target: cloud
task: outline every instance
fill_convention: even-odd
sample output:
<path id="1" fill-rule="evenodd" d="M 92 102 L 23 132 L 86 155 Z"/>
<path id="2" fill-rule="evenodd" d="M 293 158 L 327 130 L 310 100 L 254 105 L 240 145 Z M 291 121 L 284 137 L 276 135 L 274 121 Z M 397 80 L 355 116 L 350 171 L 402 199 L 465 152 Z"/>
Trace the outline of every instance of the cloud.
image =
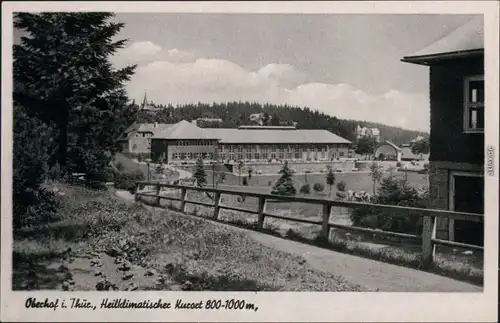
<path id="1" fill-rule="evenodd" d="M 269 64 L 253 72 L 229 60 L 198 57 L 192 52 L 175 49 L 165 50 L 150 42 L 142 42 L 132 44 L 117 55 L 117 63 L 130 62 L 139 65 L 127 88 L 131 98 L 140 99 L 146 90 L 150 99 L 157 103 L 174 104 L 201 102 L 252 101 L 268 103 L 297 105 L 321 111 L 340 118 L 372 121 L 412 129 L 429 130 L 429 106 L 427 94 L 402 92 L 393 89 L 381 94 L 368 93 L 349 84 L 328 84 L 308 81 L 305 74 L 288 64 Z"/>

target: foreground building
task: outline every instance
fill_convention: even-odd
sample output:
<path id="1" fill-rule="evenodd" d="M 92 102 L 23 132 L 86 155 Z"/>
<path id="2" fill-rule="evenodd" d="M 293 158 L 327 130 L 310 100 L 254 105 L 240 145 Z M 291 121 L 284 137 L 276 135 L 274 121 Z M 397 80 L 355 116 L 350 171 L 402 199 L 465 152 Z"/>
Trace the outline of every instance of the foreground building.
<path id="1" fill-rule="evenodd" d="M 430 104 L 431 114 L 429 178 L 431 204 L 432 208 L 484 214 L 484 181 L 483 177 L 484 161 L 484 55 L 483 20 L 480 18 L 473 20 L 437 42 L 410 56 L 404 57 L 402 61 L 430 67 Z M 468 243 L 483 244 L 484 224 L 452 220 L 444 220 L 437 223 L 437 234 L 442 238 Z"/>
<path id="2" fill-rule="evenodd" d="M 166 163 L 178 163 L 194 161 L 198 158 L 202 158 L 207 161 L 219 161 L 227 163 L 234 163 L 239 161 L 250 162 L 276 162 L 285 160 L 292 161 L 328 161 L 348 158 L 349 141 L 326 130 L 313 130 L 297 129 L 291 126 L 286 127 L 270 126 L 244 126 L 237 128 L 200 128 L 187 121 L 182 121 L 154 134 L 151 139 L 151 159 L 156 160 L 161 159 Z"/>

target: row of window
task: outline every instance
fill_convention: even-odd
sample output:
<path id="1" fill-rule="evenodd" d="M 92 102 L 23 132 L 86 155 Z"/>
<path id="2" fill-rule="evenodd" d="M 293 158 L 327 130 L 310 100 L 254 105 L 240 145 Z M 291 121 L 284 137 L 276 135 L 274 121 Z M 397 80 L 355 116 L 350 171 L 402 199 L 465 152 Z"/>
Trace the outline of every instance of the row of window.
<path id="1" fill-rule="evenodd" d="M 242 153 L 243 151 L 248 152 L 284 152 L 282 153 L 289 152 L 326 152 L 327 150 L 327 146 L 323 146 L 293 145 L 219 145 L 219 152 L 235 152 Z M 335 146 L 330 146 L 331 149 Z"/>
<path id="2" fill-rule="evenodd" d="M 178 140 L 176 143 L 177 146 L 214 146 L 214 141 L 204 140 Z"/>
<path id="3" fill-rule="evenodd" d="M 293 152 L 283 153 L 284 152 L 275 153 L 277 152 L 269 153 L 265 152 L 261 153 L 253 153 L 249 152 L 245 153 L 221 153 L 216 155 L 213 153 L 196 153 L 189 152 L 185 153 L 173 153 L 173 159 L 176 160 L 195 159 L 200 158 L 208 160 L 214 160 L 214 157 L 216 157 L 220 160 L 250 160 L 287 159 L 300 159 L 309 158 L 326 159 L 328 158 L 326 152 L 321 152 L 313 154 L 303 154 L 300 152 L 291 153 Z M 344 152 L 340 151 L 337 155 L 335 152 L 332 157 L 344 157 Z"/>

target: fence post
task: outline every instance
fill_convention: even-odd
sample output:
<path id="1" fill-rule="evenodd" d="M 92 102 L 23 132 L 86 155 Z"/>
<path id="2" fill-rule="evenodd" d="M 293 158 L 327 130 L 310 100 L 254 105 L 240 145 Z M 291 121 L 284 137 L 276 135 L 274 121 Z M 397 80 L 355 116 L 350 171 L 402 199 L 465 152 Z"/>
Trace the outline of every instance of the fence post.
<path id="1" fill-rule="evenodd" d="M 322 227 L 320 235 L 321 238 L 328 240 L 329 236 L 329 220 L 332 206 L 329 204 L 325 203 L 324 205 L 323 203 L 322 214 Z"/>
<path id="2" fill-rule="evenodd" d="M 181 187 L 181 203 L 180 210 L 183 214 L 185 212 L 186 198 L 187 193 L 187 189 L 183 187 L 182 189 Z"/>
<path id="3" fill-rule="evenodd" d="M 433 263 L 435 254 L 435 246 L 432 240 L 435 234 L 435 218 L 432 216 L 424 216 L 423 219 L 422 245 L 422 267 L 425 269 L 431 267 Z"/>
<path id="4" fill-rule="evenodd" d="M 136 181 L 135 186 L 134 200 L 137 201 L 139 200 L 138 191 L 139 193 L 139 183 L 137 182 Z"/>
<path id="5" fill-rule="evenodd" d="M 221 193 L 219 192 L 215 192 L 214 199 L 214 212 L 213 216 L 216 221 L 218 218 L 220 207 Z"/>
<path id="6" fill-rule="evenodd" d="M 160 206 L 160 194 L 161 188 L 160 183 L 157 183 L 156 186 L 156 205 L 159 206 Z"/>
<path id="7" fill-rule="evenodd" d="M 264 215 L 266 208 L 266 198 L 261 196 L 258 200 L 258 217 L 257 228 L 258 230 L 262 230 L 263 228 L 264 219 L 265 215 Z"/>

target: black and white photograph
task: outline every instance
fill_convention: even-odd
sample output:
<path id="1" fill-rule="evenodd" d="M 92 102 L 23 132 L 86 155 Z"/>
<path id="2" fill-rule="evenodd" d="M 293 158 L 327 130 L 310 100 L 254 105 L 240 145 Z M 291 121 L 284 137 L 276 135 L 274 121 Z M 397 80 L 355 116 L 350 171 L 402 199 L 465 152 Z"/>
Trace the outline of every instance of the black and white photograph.
<path id="1" fill-rule="evenodd" d="M 495 273 L 498 253 L 498 71 L 487 68 L 490 61 L 498 69 L 498 52 L 486 40 L 498 38 L 498 13 L 493 20 L 484 11 L 430 12 L 345 12 L 269 10 L 276 3 L 254 2 L 263 9 L 236 13 L 239 3 L 222 5 L 220 10 L 193 10 L 197 4 L 177 2 L 174 10 L 142 9 L 138 2 L 83 3 L 72 10 L 56 9 L 57 2 L 44 2 L 53 9 L 32 9 L 28 6 L 8 8 L 11 42 L 3 43 L 3 80 L 12 79 L 2 90 L 2 298 L 7 302 L 6 290 L 20 296 L 14 305 L 33 319 L 50 320 L 54 314 L 81 321 L 85 312 L 111 320 L 172 319 L 146 310 L 163 306 L 180 313 L 197 312 L 195 319 L 200 321 L 231 313 L 233 320 L 261 320 L 250 313 L 279 311 L 270 320 L 294 319 L 285 300 L 308 292 L 330 292 L 348 302 L 350 295 L 393 295 L 395 300 L 434 292 L 437 300 L 460 295 L 484 300 L 486 288 L 497 288 Z M 468 321 L 489 319 L 485 304 L 479 312 L 456 318 Z M 362 308 L 353 300 L 342 309 L 357 313 Z M 441 307 L 441 320 L 461 306 Z M 273 306 L 259 300 L 259 295 L 272 296 Z M 5 49 L 8 45 L 9 75 L 5 74 Z M 320 311 L 319 307 L 303 305 L 303 311 Z M 11 321 L 27 316 L 8 314 Z M 377 300 L 390 313 L 392 306 Z M 342 318 L 331 313 L 330 321 Z M 325 299 L 328 293 L 314 294 Z M 123 8 L 135 4 L 137 10 Z"/>

